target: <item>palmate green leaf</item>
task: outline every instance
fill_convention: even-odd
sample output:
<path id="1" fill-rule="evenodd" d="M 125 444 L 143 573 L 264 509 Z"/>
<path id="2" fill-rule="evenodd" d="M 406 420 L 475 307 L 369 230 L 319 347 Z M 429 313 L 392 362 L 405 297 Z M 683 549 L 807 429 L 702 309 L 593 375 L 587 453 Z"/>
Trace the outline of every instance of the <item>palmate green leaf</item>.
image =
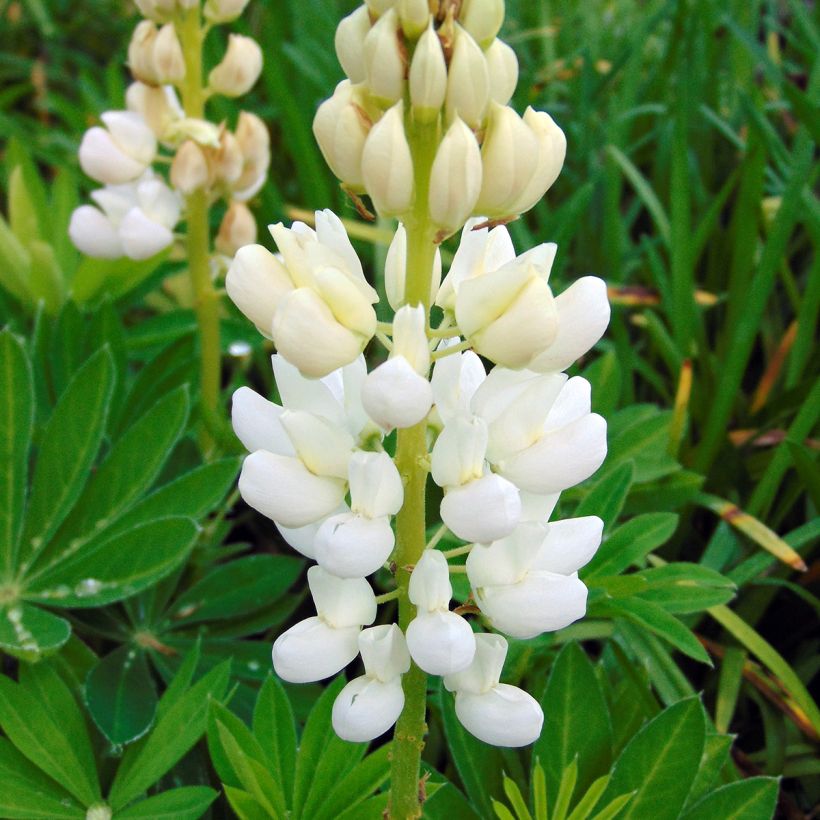
<path id="1" fill-rule="evenodd" d="M 181 695 L 175 694 L 175 702 L 167 711 L 163 711 L 154 728 L 146 737 L 130 746 L 124 756 L 109 793 L 109 803 L 115 811 L 124 808 L 158 780 L 182 758 L 205 732 L 209 708 L 211 701 L 221 701 L 225 694 L 230 674 L 230 660 L 227 660 L 208 673 Z"/>
<path id="2" fill-rule="evenodd" d="M 606 530 L 614 525 L 623 506 L 632 484 L 634 467 L 631 462 L 626 462 L 618 467 L 603 479 L 597 480 L 589 494 L 580 502 L 573 515 L 577 517 L 594 514 L 604 520 Z"/>
<path id="3" fill-rule="evenodd" d="M 281 784 L 287 807 L 291 806 L 294 787 L 297 749 L 296 727 L 293 712 L 287 695 L 279 680 L 269 673 L 259 692 L 253 715 L 253 731 L 265 754 L 268 765 L 276 781 Z"/>
<path id="4" fill-rule="evenodd" d="M 704 746 L 705 724 L 702 708 L 697 698 L 688 698 L 666 709 L 640 730 L 626 746 L 613 767 L 611 780 L 601 799 L 602 805 L 620 796 L 635 792 L 618 820 L 677 820 L 697 772 Z"/>
<path id="5" fill-rule="evenodd" d="M 547 684 L 540 700 L 545 717 L 545 723 L 540 737 L 533 746 L 533 760 L 539 760 L 544 769 L 548 795 L 555 795 L 565 768 L 578 758 L 578 789 L 584 791 L 598 777 L 609 769 L 612 751 L 612 731 L 608 708 L 593 666 L 583 649 L 574 641 L 564 646 L 553 664 Z"/>
<path id="6" fill-rule="evenodd" d="M 73 510 L 51 543 L 38 558 L 34 570 L 41 569 L 60 559 L 67 550 L 72 555 L 86 542 L 112 522 L 151 486 L 182 432 L 188 415 L 189 402 L 186 388 L 180 388 L 159 401 L 118 440 L 90 479 Z"/>
<path id="7" fill-rule="evenodd" d="M 658 512 L 637 516 L 619 527 L 603 541 L 596 554 L 583 571 L 583 577 L 587 578 L 616 575 L 641 560 L 649 553 L 665 543 L 673 534 L 677 526 L 679 518 L 675 513 Z"/>
<path id="8" fill-rule="evenodd" d="M 130 531 L 106 537 L 102 536 L 86 544 L 74 555 L 63 557 L 61 561 L 41 574 L 27 581 L 26 599 L 59 607 L 96 607 L 131 596 L 151 585 L 170 572 L 184 560 L 196 541 L 198 530 L 192 519 L 168 516 L 136 527 Z"/>
<path id="9" fill-rule="evenodd" d="M 114 384 L 114 364 L 108 348 L 103 348 L 90 358 L 76 374 L 60 398 L 44 431 L 35 469 L 27 513 L 24 540 L 25 547 L 20 557 L 27 566 L 44 547 L 77 500 L 87 480 L 102 439 Z"/>
<path id="10" fill-rule="evenodd" d="M 218 795 L 216 791 L 208 787 L 202 786 L 186 786 L 167 791 L 153 796 L 117 813 L 117 820 L 196 820 L 202 816 Z"/>
<path id="11" fill-rule="evenodd" d="M 65 790 L 33 764 L 6 738 L 0 738 L 0 812 L 0 816 L 11 819 L 44 820 L 59 820 L 63 818 L 84 818 L 86 813 L 84 808 Z"/>
<path id="12" fill-rule="evenodd" d="M 22 660 L 32 661 L 56 651 L 67 642 L 71 634 L 71 626 L 65 619 L 26 603 L 19 601 L 0 609 L 0 649 Z"/>
<path id="13" fill-rule="evenodd" d="M 720 787 L 683 814 L 681 820 L 713 820 L 718 817 L 722 820 L 772 820 L 776 806 L 779 786 L 778 779 L 769 777 L 754 777 Z"/>
<path id="14" fill-rule="evenodd" d="M 337 783 L 331 786 L 325 800 L 312 816 L 316 820 L 335 820 L 348 810 L 353 808 L 372 795 L 388 780 L 390 773 L 390 764 L 391 744 L 386 744 L 368 755 L 351 771 Z"/>
<path id="15" fill-rule="evenodd" d="M 293 805 L 293 816 L 307 820 L 314 817 L 323 804 L 327 796 L 328 784 L 340 782 L 363 758 L 367 748 L 367 743 L 351 743 L 341 740 L 333 730 L 331 723 L 332 704 L 345 683 L 344 677 L 337 677 L 323 692 L 310 713 L 302 735 L 296 767 L 294 784 Z"/>
<path id="16" fill-rule="evenodd" d="M 34 398 L 33 383 L 30 363 L 20 340 L 7 330 L 0 333 L 0 570 L 7 575 L 13 574 L 24 512 L 28 469 L 28 455 L 34 419 Z"/>
<path id="17" fill-rule="evenodd" d="M 90 672 L 86 680 L 84 696 L 87 708 L 96 725 L 112 744 L 122 745 L 132 742 L 147 732 L 154 719 L 157 703 L 157 696 L 144 651 L 129 645 L 123 645 L 99 661 Z"/>
<path id="18" fill-rule="evenodd" d="M 262 554 L 243 557 L 214 568 L 200 581 L 188 589 L 175 603 L 173 615 L 179 624 L 188 624 L 214 619 L 226 619 L 246 614 L 269 604 L 285 592 L 296 581 L 305 563 L 293 556 Z"/>
<path id="19" fill-rule="evenodd" d="M 92 756 L 90 766 L 88 759 L 88 738 L 70 736 L 67 730 L 77 721 L 70 718 L 68 726 L 63 716 L 52 714 L 53 702 L 43 703 L 40 691 L 32 691 L 22 684 L 16 684 L 4 676 L 0 676 L 0 725 L 6 735 L 23 755 L 73 795 L 83 806 L 90 806 L 100 798 L 100 791 Z M 56 697 L 66 702 L 57 689 Z"/>

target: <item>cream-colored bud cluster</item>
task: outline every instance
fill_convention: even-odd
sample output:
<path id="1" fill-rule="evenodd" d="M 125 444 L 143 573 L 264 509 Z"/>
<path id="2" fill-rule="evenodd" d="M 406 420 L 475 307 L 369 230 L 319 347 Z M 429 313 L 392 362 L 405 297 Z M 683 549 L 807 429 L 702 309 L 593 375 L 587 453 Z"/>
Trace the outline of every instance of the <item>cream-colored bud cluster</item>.
<path id="1" fill-rule="evenodd" d="M 347 76 L 316 112 L 313 130 L 327 163 L 352 195 L 368 194 L 380 215 L 404 218 L 414 206 L 417 186 L 426 190 L 428 210 L 442 240 L 459 229 L 472 214 L 503 223 L 530 209 L 556 180 L 564 160 L 566 145 L 564 134 L 548 114 L 528 107 L 522 118 L 509 104 L 518 80 L 518 63 L 514 51 L 497 36 L 504 20 L 504 0 L 370 0 L 340 22 L 335 37 L 336 54 Z M 420 125 L 435 127 L 434 155 L 427 180 L 417 178 L 428 170 L 415 168 L 408 141 L 408 132 Z"/>
<path id="2" fill-rule="evenodd" d="M 80 164 L 87 175 L 106 186 L 92 195 L 97 207 L 84 204 L 74 212 L 69 230 L 76 247 L 91 256 L 113 258 L 125 255 L 137 259 L 150 257 L 173 242 L 173 229 L 183 212 L 184 198 L 203 192 L 209 205 L 221 199 L 228 205 L 215 242 L 218 251 L 228 256 L 256 240 L 256 222 L 245 203 L 263 186 L 270 160 L 270 139 L 265 125 L 256 115 L 242 111 L 233 132 L 225 123 L 215 124 L 202 117 L 203 102 L 213 94 L 236 98 L 251 89 L 262 70 L 262 50 L 252 38 L 230 33 L 223 58 L 209 73 L 207 89 L 198 88 L 192 100 L 188 71 L 201 71 L 198 47 L 195 64 L 189 66 L 184 44 L 184 32 L 190 32 L 193 14 L 194 30 L 200 41 L 210 27 L 230 22 L 241 14 L 249 0 L 174 0 L 137 0 L 136 4 L 146 18 L 137 24 L 128 47 L 128 64 L 135 81 L 126 92 L 126 111 L 112 111 L 102 114 L 103 127 L 92 127 L 84 136 L 79 149 Z M 151 192 L 150 200 L 164 203 L 163 208 L 148 208 L 144 191 Z M 156 163 L 170 168 L 167 181 L 154 167 Z"/>

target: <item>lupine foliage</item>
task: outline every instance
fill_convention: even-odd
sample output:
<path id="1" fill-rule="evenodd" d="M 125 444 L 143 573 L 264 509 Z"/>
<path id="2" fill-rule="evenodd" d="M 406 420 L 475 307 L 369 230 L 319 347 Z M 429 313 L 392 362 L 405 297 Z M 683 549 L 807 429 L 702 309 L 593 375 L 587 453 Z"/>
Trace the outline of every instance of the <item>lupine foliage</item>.
<path id="1" fill-rule="evenodd" d="M 556 290 L 590 272 L 607 280 L 614 312 L 608 334 L 576 369 L 593 384 L 594 409 L 609 421 L 609 457 L 593 478 L 561 495 L 558 518 L 598 514 L 605 522 L 604 543 L 581 577 L 591 590 L 587 619 L 557 633 L 510 644 L 505 680 L 534 692 L 546 713 L 542 737 L 524 753 L 487 747 L 462 730 L 449 698 L 432 691 L 424 767 L 425 816 L 432 818 L 682 818 L 802 816 L 820 799 L 820 713 L 808 690 L 818 670 L 815 579 L 820 483 L 816 444 L 820 402 L 816 347 L 820 289 L 820 210 L 815 192 L 820 38 L 810 6 L 798 0 L 508 1 L 504 38 L 514 46 L 522 69 L 514 107 L 547 109 L 568 135 L 568 162 L 547 198 L 509 228 L 518 248 L 556 241 Z M 301 567 L 270 524 L 247 510 L 232 492 L 241 446 L 226 433 L 209 461 L 198 452 L 196 321 L 179 258 L 106 262 L 81 259 L 66 240 L 69 217 L 88 189 L 75 160 L 80 138 L 101 112 L 124 103 L 126 39 L 138 19 L 130 4 L 34 1 L 0 5 L 0 49 L 3 219 L 0 224 L 0 567 L 0 817 L 380 817 L 386 805 L 389 745 L 348 744 L 332 735 L 329 712 L 342 678 L 324 687 L 283 687 L 268 674 L 271 638 L 302 616 Z M 354 4 L 307 0 L 291 4 L 252 2 L 236 29 L 256 37 L 266 56 L 261 80 L 241 104 L 268 123 L 272 139 L 271 177 L 251 205 L 266 222 L 297 218 L 296 209 L 331 207 L 348 218 L 369 278 L 379 290 L 389 226 L 362 224 L 327 168 L 310 132 L 313 113 L 342 75 L 330 45 L 337 22 Z M 268 347 L 225 299 L 223 306 L 223 398 L 244 383 L 272 396 Z M 225 41 L 215 34 L 205 43 L 209 66 L 220 60 Z M 236 124 L 237 104 L 218 99 L 212 113 Z M 454 575 L 455 596 L 467 601 L 466 577 Z"/>

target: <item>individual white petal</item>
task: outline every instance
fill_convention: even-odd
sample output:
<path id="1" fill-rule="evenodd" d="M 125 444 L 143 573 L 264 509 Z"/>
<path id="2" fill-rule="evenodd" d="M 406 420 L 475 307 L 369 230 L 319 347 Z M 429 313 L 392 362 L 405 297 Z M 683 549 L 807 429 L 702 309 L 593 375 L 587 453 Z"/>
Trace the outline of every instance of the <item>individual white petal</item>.
<path id="1" fill-rule="evenodd" d="M 340 374 L 333 371 L 326 377 L 320 380 L 304 377 L 298 369 L 279 354 L 274 354 L 271 359 L 276 384 L 284 406 L 289 409 L 306 411 L 325 418 L 335 424 L 343 425 L 345 421 L 344 411 L 339 399 L 344 397 L 340 384 L 338 396 L 330 386 L 335 379 L 341 383 Z"/>
<path id="2" fill-rule="evenodd" d="M 465 336 L 470 337 L 497 319 L 511 306 L 528 283 L 539 278 L 537 273 L 533 267 L 514 261 L 497 270 L 467 279 L 460 284 L 455 304 L 455 314 L 458 325 Z"/>
<path id="3" fill-rule="evenodd" d="M 378 301 L 378 294 L 366 280 L 361 263 L 341 220 L 331 209 L 324 209 L 315 213 L 317 239 L 319 243 L 330 249 L 343 260 L 346 271 L 352 276 L 360 291 L 371 303 Z"/>
<path id="4" fill-rule="evenodd" d="M 512 532 L 520 520 L 521 504 L 517 487 L 501 476 L 491 473 L 459 487 L 452 488 L 447 491 L 441 505 L 440 511 L 442 520 L 455 535 L 467 541 L 487 543 L 502 538 Z"/>
<path id="5" fill-rule="evenodd" d="M 115 226 L 119 225 L 125 215 L 134 207 L 138 205 L 137 192 L 140 182 L 136 181 L 119 185 L 107 185 L 103 188 L 92 191 L 90 196 Z"/>
<path id="6" fill-rule="evenodd" d="M 488 436 L 487 426 L 481 418 L 456 416 L 447 423 L 437 439 L 431 454 L 431 475 L 436 484 L 442 487 L 458 486 L 479 478 L 483 475 Z"/>
<path id="7" fill-rule="evenodd" d="M 469 667 L 460 672 L 445 676 L 444 681 L 445 688 L 449 691 L 460 691 L 478 694 L 485 692 L 498 684 L 508 649 L 508 643 L 503 636 L 493 633 L 476 633 L 474 637 L 476 645 L 474 657 Z"/>
<path id="8" fill-rule="evenodd" d="M 587 588 L 575 574 L 569 576 L 546 572 L 530 571 L 524 580 L 516 584 L 500 586 L 488 586 L 476 591 L 476 602 L 495 628 L 516 638 L 529 639 L 544 632 L 555 631 L 565 627 L 582 617 L 586 612 Z"/>
<path id="9" fill-rule="evenodd" d="M 315 289 L 328 306 L 336 319 L 348 329 L 369 339 L 375 334 L 377 323 L 375 312 L 371 304 L 352 275 L 336 267 L 324 266 L 317 268 L 314 273 Z"/>
<path id="10" fill-rule="evenodd" d="M 440 417 L 445 424 L 456 415 L 469 415 L 470 403 L 475 392 L 486 377 L 484 366 L 478 356 L 472 351 L 466 351 L 460 354 L 448 356 L 437 361 L 433 368 L 431 383 L 436 408 Z M 440 345 L 438 349 L 443 349 L 449 345 Z"/>
<path id="11" fill-rule="evenodd" d="M 295 550 L 306 557 L 315 560 L 315 543 L 317 532 L 327 518 L 321 518 L 316 521 L 302 527 L 294 528 L 289 528 L 276 524 L 277 529 L 286 542 Z M 330 515 L 339 514 L 350 511 L 343 502 Z"/>
<path id="12" fill-rule="evenodd" d="M 273 645 L 272 655 L 275 672 L 284 680 L 293 683 L 303 683 L 317 681 L 334 675 L 354 660 L 358 653 L 358 642 L 359 626 L 333 628 L 319 617 L 314 616 L 299 622 L 278 637 Z"/>
<path id="13" fill-rule="evenodd" d="M 467 668 L 472 662 L 475 652 L 475 636 L 468 622 L 456 613 L 447 611 L 420 612 L 407 627 L 407 645 L 414 662 L 423 670 L 429 674 L 446 675 L 457 673 Z"/>
<path id="14" fill-rule="evenodd" d="M 362 630 L 359 636 L 359 649 L 366 672 L 369 677 L 385 682 L 397 677 L 409 671 L 411 658 L 409 653 L 404 635 L 399 627 L 395 623 L 387 625 L 381 625 Z"/>
<path id="15" fill-rule="evenodd" d="M 527 370 L 512 370 L 504 367 L 496 366 L 490 372 L 476 391 L 471 402 L 472 411 L 481 417 L 489 424 L 508 412 L 509 408 L 514 407 L 517 400 L 541 377 L 533 371 Z M 567 377 L 557 376 L 558 384 L 563 384 Z M 543 409 L 545 415 L 548 407 Z"/>
<path id="16" fill-rule="evenodd" d="M 129 111 L 109 111 L 102 114 L 101 117 L 118 148 L 132 158 L 146 167 L 152 162 L 156 154 L 157 142 L 156 137 L 146 122 L 139 114 Z"/>
<path id="17" fill-rule="evenodd" d="M 376 367 L 367 377 L 362 389 L 362 403 L 368 415 L 384 430 L 400 429 L 410 427 L 421 421 L 429 412 L 432 405 L 433 396 L 431 386 L 427 379 L 420 375 L 403 356 L 396 356 Z"/>
<path id="18" fill-rule="evenodd" d="M 119 226 L 119 234 L 125 254 L 130 258 L 136 260 L 142 260 L 150 258 L 173 243 L 173 232 L 166 227 L 148 218 L 141 209 L 134 207 L 126 214 Z"/>
<path id="19" fill-rule="evenodd" d="M 427 319 L 427 311 L 420 305 L 413 306 L 405 305 L 396 311 L 393 320 L 393 347 L 390 358 L 400 356 L 406 359 L 420 375 L 426 376 L 429 370 L 431 358 L 429 344 L 426 331 Z"/>
<path id="20" fill-rule="evenodd" d="M 363 42 L 370 29 L 370 21 L 367 9 L 363 4 L 352 13 L 342 19 L 337 26 L 335 37 L 335 50 L 340 63 L 343 69 L 353 83 L 362 83 L 366 77 L 366 72 L 363 49 Z"/>
<path id="21" fill-rule="evenodd" d="M 348 464 L 354 445 L 353 438 L 347 430 L 331 423 L 323 417 L 302 410 L 284 410 L 280 418 L 282 424 L 299 457 L 308 469 L 316 475 L 331 476 L 342 479 L 347 479 Z"/>
<path id="22" fill-rule="evenodd" d="M 340 578 L 317 566 L 312 566 L 307 573 L 308 584 L 318 613 L 328 623 L 335 628 L 368 625 L 375 621 L 377 606 L 372 588 L 364 578 Z"/>
<path id="23" fill-rule="evenodd" d="M 610 316 L 610 309 L 605 282 L 600 278 L 588 276 L 576 281 L 565 291 L 555 298 L 555 305 L 558 315 L 558 328 L 556 337 L 548 348 L 537 356 L 530 366 L 532 369 L 543 372 L 564 370 L 585 353 L 601 338 L 609 322 Z"/>
<path id="24" fill-rule="evenodd" d="M 591 560 L 601 543 L 603 528 L 603 521 L 595 515 L 566 519 L 552 522 L 547 527 L 547 535 L 542 544 L 533 565 L 533 569 L 569 575 L 576 572 Z"/>
<path id="25" fill-rule="evenodd" d="M 555 399 L 544 422 L 543 427 L 547 431 L 561 428 L 589 414 L 591 410 L 591 385 L 587 380 L 579 376 L 575 376 L 567 381 Z"/>
<path id="26" fill-rule="evenodd" d="M 339 737 L 350 742 L 365 742 L 375 739 L 389 730 L 396 722 L 404 706 L 404 695 L 399 677 L 395 678 L 385 683 L 366 676 L 361 676 L 349 682 L 339 694 L 334 702 L 332 710 L 332 723 L 334 730 Z"/>
<path id="27" fill-rule="evenodd" d="M 349 466 L 349 479 L 351 499 L 351 509 L 372 518 L 394 515 L 399 511 L 403 502 L 403 488 L 402 481 L 394 462 L 387 453 L 381 452 L 374 453 L 362 451 L 356 451 L 351 458 Z"/>
<path id="28" fill-rule="evenodd" d="M 554 493 L 545 495 L 527 492 L 521 492 L 522 509 L 521 522 L 531 521 L 544 524 L 548 521 L 554 510 L 560 497 L 560 493 Z"/>
<path id="29" fill-rule="evenodd" d="M 107 184 L 122 184 L 135 179 L 145 171 L 146 165 L 123 152 L 116 144 L 107 130 L 96 126 L 85 132 L 79 148 L 79 160 L 83 171 L 94 180 Z"/>
<path id="30" fill-rule="evenodd" d="M 248 456 L 243 464 L 239 480 L 239 487 L 242 497 L 251 507 L 285 527 L 294 528 L 305 526 L 327 515 L 338 507 L 344 496 L 345 482 L 335 478 L 317 476 L 308 471 L 299 459 L 259 450 Z"/>
<path id="31" fill-rule="evenodd" d="M 491 745 L 505 747 L 519 747 L 533 743 L 540 735 L 543 724 L 543 713 L 537 701 L 530 695 L 519 688 L 506 684 L 500 684 L 487 692 L 479 695 L 463 692 L 457 692 L 455 704 L 456 715 L 464 728 L 480 740 Z"/>
<path id="32" fill-rule="evenodd" d="M 495 465 L 499 472 L 523 490 L 544 494 L 558 492 L 575 485 L 589 477 L 602 465 L 607 453 L 605 420 L 597 414 L 589 414 L 558 430 L 548 432 L 534 445 Z"/>
<path id="33" fill-rule="evenodd" d="M 173 229 L 179 220 L 181 211 L 181 199 L 178 194 L 166 185 L 161 179 L 149 177 L 138 181 L 136 188 L 136 195 L 139 206 L 148 217 L 169 229 Z"/>
<path id="34" fill-rule="evenodd" d="M 69 235 L 74 245 L 83 253 L 94 258 L 115 259 L 123 256 L 123 248 L 117 231 L 108 218 L 98 209 L 90 205 L 82 205 L 73 211 L 68 230 Z"/>
<path id="35" fill-rule="evenodd" d="M 522 580 L 535 562 L 547 534 L 546 526 L 532 522 L 521 522 L 508 537 L 485 544 L 476 544 L 468 556 L 466 563 L 468 577 L 473 589 L 491 585 L 514 584 Z"/>
<path id="36" fill-rule="evenodd" d="M 317 532 L 315 542 L 315 554 L 317 562 L 327 571 L 344 578 L 360 578 L 372 574 L 382 567 L 389 557 L 395 544 L 395 537 L 387 517 L 369 518 L 352 513 L 345 513 L 328 517 Z"/>
<path id="37" fill-rule="evenodd" d="M 231 415 L 234 432 L 248 451 L 264 450 L 282 455 L 292 456 L 296 453 L 281 423 L 280 418 L 283 411 L 282 407 L 266 399 L 248 387 L 244 386 L 234 392 L 232 399 L 232 408 Z"/>
<path id="38" fill-rule="evenodd" d="M 452 597 L 452 587 L 449 576 L 449 569 L 447 560 L 441 551 L 433 549 L 426 549 L 414 567 L 409 581 L 408 594 L 410 601 L 422 611 L 446 610 Z"/>
<path id="39" fill-rule="evenodd" d="M 339 403 L 343 407 L 346 424 L 351 433 L 357 437 L 363 434 L 366 427 L 373 428 L 373 424 L 364 409 L 361 397 L 361 393 L 367 374 L 367 366 L 363 355 L 360 355 L 357 359 L 340 369 L 341 381 L 341 398 Z"/>

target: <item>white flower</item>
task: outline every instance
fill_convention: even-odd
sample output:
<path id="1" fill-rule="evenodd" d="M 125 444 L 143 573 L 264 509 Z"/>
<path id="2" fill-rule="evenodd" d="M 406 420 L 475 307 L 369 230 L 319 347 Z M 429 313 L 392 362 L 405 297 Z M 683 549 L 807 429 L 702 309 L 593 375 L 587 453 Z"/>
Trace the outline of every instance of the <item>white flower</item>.
<path id="1" fill-rule="evenodd" d="M 514 93 L 518 79 L 518 61 L 514 50 L 501 40 L 496 38 L 486 50 L 484 55 L 487 62 L 490 81 L 490 98 L 501 105 L 506 105 Z"/>
<path id="2" fill-rule="evenodd" d="M 410 654 L 417 665 L 429 674 L 446 675 L 465 669 L 472 661 L 475 651 L 475 639 L 469 624 L 462 616 L 448 610 L 452 592 L 447 561 L 442 553 L 434 549 L 427 549 L 415 565 L 409 581 L 409 598 L 417 608 L 417 615 L 408 625 L 406 638 Z"/>
<path id="3" fill-rule="evenodd" d="M 405 61 L 399 48 L 398 30 L 399 24 L 397 12 L 392 8 L 386 11 L 370 29 L 364 38 L 362 45 L 363 58 L 367 85 L 374 97 L 383 105 L 391 105 L 403 97 L 406 69 Z"/>
<path id="4" fill-rule="evenodd" d="M 239 116 L 235 136 L 243 157 L 243 166 L 241 174 L 232 184 L 232 198 L 239 201 L 246 201 L 255 196 L 264 184 L 270 161 L 270 138 L 267 128 L 259 117 L 243 110 Z"/>
<path id="5" fill-rule="evenodd" d="M 577 570 L 590 560 L 600 544 L 603 524 L 599 518 L 591 516 L 545 524 L 523 523 L 508 537 L 487 545 L 476 545 L 467 558 L 467 571 L 477 604 L 497 629 L 518 638 L 530 638 L 547 631 L 562 629 L 583 616 L 586 609 L 587 589 L 578 577 Z"/>
<path id="6" fill-rule="evenodd" d="M 385 453 L 373 453 L 358 451 L 350 458 L 348 467 L 351 503 L 350 510 L 327 517 L 317 532 L 315 542 L 316 559 L 323 568 L 341 577 L 363 577 L 376 571 L 385 563 L 393 549 L 395 541 L 389 518 L 400 510 L 403 499 L 402 482 L 393 460 Z"/>
<path id="7" fill-rule="evenodd" d="M 358 644 L 365 669 L 365 674 L 350 681 L 337 696 L 332 709 L 332 726 L 341 739 L 353 742 L 364 742 L 372 740 L 384 733 L 396 722 L 404 706 L 404 695 L 401 684 L 401 675 L 410 669 L 410 658 L 403 634 L 396 624 L 378 626 L 362 630 L 358 637 Z"/>
<path id="8" fill-rule="evenodd" d="M 363 5 L 340 21 L 337 27 L 335 37 L 335 49 L 339 62 L 349 79 L 353 83 L 362 83 L 366 78 L 366 71 L 364 55 L 364 40 L 370 29 L 370 22 L 367 7 Z"/>
<path id="9" fill-rule="evenodd" d="M 247 93 L 256 82 L 261 72 L 263 59 L 261 47 L 253 38 L 230 33 L 226 52 L 221 62 L 211 70 L 208 80 L 210 89 L 214 92 L 230 97 L 236 97 Z"/>
<path id="10" fill-rule="evenodd" d="M 156 158 L 157 141 L 153 132 L 140 115 L 130 111 L 109 111 L 100 116 L 106 128 L 97 126 L 90 128 L 84 135 L 79 148 L 79 161 L 84 172 L 93 179 L 104 184 L 117 185 L 133 181 L 142 175 Z"/>
<path id="11" fill-rule="evenodd" d="M 363 579 L 340 579 L 315 566 L 308 569 L 308 582 L 318 615 L 308 618 L 296 624 L 277 638 L 273 646 L 272 655 L 274 669 L 281 678 L 293 684 L 320 680 L 336 674 L 354 659 L 358 653 L 358 638 L 361 626 L 372 623 L 376 615 L 376 601 L 371 586 Z"/>
<path id="12" fill-rule="evenodd" d="M 537 701 L 520 688 L 499 682 L 508 645 L 503 637 L 493 634 L 475 634 L 476 652 L 472 663 L 466 670 L 444 677 L 444 683 L 447 690 L 456 692 L 455 704 L 456 714 L 463 726 L 478 739 L 493 745 L 507 747 L 517 747 L 531 744 L 539 737 L 543 723 L 543 713 Z"/>
<path id="13" fill-rule="evenodd" d="M 178 195 L 169 189 L 162 180 L 149 172 L 139 181 L 122 185 L 111 185 L 93 192 L 91 196 L 98 207 L 83 204 L 73 212 L 69 226 L 69 236 L 79 250 L 92 257 L 113 259 L 124 256 L 137 260 L 148 259 L 174 242 L 173 229 L 179 219 L 181 204 Z"/>
<path id="14" fill-rule="evenodd" d="M 469 127 L 476 129 L 481 126 L 489 99 L 489 77 L 487 65 L 483 52 L 471 35 L 461 25 L 455 24 L 454 42 L 452 55 L 449 66 L 446 99 L 446 110 L 448 122 L 458 115 Z"/>
<path id="15" fill-rule="evenodd" d="M 436 412 L 440 422 L 447 423 L 455 417 L 471 415 L 470 403 L 476 390 L 486 377 L 484 367 L 479 357 L 471 350 L 462 353 L 445 357 L 435 363 L 431 380 Z M 446 349 L 449 343 L 444 342 L 439 346 L 440 350 Z"/>
<path id="16" fill-rule="evenodd" d="M 422 121 L 429 121 L 436 117 L 444 102 L 447 88 L 447 66 L 440 40 L 432 24 L 432 19 L 429 26 L 419 39 L 414 51 L 409 73 L 409 93 L 415 116 Z"/>
<path id="17" fill-rule="evenodd" d="M 464 0 L 459 15 L 459 20 L 461 24 L 476 40 L 482 47 L 486 47 L 495 37 L 500 29 L 504 19 L 504 0 Z"/>

